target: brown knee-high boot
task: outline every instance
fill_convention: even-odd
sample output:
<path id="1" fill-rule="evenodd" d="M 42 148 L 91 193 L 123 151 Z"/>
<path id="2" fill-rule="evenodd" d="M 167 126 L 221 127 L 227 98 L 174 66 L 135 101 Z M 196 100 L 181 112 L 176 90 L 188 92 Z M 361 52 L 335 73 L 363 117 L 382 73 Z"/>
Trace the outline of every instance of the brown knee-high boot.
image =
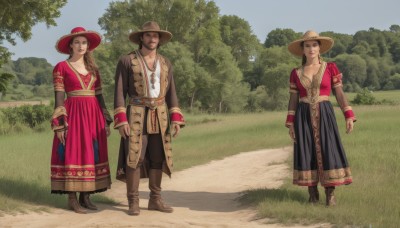
<path id="1" fill-rule="evenodd" d="M 81 192 L 79 196 L 79 201 L 80 205 L 84 207 L 85 208 L 92 210 L 98 210 L 97 206 L 96 206 L 91 202 L 90 197 L 89 199 L 90 194 L 85 192 Z"/>
<path id="2" fill-rule="evenodd" d="M 129 207 L 128 212 L 129 215 L 138 215 L 140 214 L 139 201 L 139 192 L 138 187 L 139 189 L 140 175 L 140 169 L 139 165 L 136 169 L 131 168 L 127 166 L 126 169 L 126 177 L 127 195 L 128 203 Z"/>
<path id="3" fill-rule="evenodd" d="M 150 169 L 149 174 L 149 181 L 150 197 L 148 205 L 148 210 L 157 210 L 162 212 L 171 213 L 173 212 L 173 208 L 172 208 L 164 203 L 161 197 L 161 186 L 162 174 L 162 170 L 154 169 Z"/>
<path id="4" fill-rule="evenodd" d="M 68 205 L 69 209 L 81 214 L 85 214 L 88 212 L 83 208 L 82 208 L 78 202 L 77 197 L 75 192 L 68 194 Z"/>
<path id="5" fill-rule="evenodd" d="M 336 204 L 336 199 L 334 193 L 335 187 L 325 187 L 326 201 L 326 206 L 335 206 Z"/>
<path id="6" fill-rule="evenodd" d="M 308 187 L 309 197 L 309 202 L 312 203 L 317 203 L 319 200 L 319 196 L 318 187 L 316 186 L 310 186 Z"/>

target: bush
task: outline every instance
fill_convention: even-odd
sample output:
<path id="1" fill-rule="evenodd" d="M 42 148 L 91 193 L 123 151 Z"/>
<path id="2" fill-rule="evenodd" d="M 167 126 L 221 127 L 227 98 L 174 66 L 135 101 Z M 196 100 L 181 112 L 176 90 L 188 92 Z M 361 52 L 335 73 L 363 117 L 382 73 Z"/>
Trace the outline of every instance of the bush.
<path id="1" fill-rule="evenodd" d="M 29 105 L 25 105 L 20 107 L 14 107 L 6 108 L 2 110 L 3 114 L 3 122 L 7 122 L 11 126 L 15 126 L 19 123 L 27 124 L 30 128 L 34 128 L 38 125 L 46 121 L 50 120 L 53 110 L 51 106 L 39 105 L 35 105 L 31 106 Z"/>
<path id="2" fill-rule="evenodd" d="M 355 97 L 352 102 L 353 104 L 364 105 L 368 105 L 379 104 L 379 103 L 373 95 L 372 91 L 369 91 L 366 87 L 359 92 L 357 94 Z"/>

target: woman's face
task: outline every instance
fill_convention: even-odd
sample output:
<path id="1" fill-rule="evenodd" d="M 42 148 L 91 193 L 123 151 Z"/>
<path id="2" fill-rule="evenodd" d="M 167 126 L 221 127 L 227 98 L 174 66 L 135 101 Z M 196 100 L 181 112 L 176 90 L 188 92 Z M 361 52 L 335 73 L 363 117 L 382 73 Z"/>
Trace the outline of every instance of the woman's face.
<path id="1" fill-rule="evenodd" d="M 71 55 L 72 54 L 75 54 L 84 55 L 86 52 L 89 46 L 89 44 L 86 37 L 82 36 L 76 36 L 78 37 L 74 37 L 71 44 L 70 43 L 70 47 L 72 51 Z"/>
<path id="2" fill-rule="evenodd" d="M 303 44 L 303 51 L 304 55 L 308 58 L 314 58 L 319 56 L 320 52 L 320 46 L 318 42 L 319 41 L 313 40 L 309 40 L 311 41 L 305 41 Z"/>

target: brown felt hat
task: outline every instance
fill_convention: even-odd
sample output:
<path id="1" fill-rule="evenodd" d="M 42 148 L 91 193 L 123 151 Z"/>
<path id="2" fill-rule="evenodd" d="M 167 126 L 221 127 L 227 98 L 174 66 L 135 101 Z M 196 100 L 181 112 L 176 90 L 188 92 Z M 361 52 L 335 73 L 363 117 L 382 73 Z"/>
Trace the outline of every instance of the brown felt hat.
<path id="1" fill-rule="evenodd" d="M 158 24 L 159 23 L 157 23 L 153 21 L 148 21 L 143 24 L 141 30 L 130 33 L 129 38 L 129 40 L 136 44 L 140 44 L 140 37 L 143 33 L 148 32 L 156 32 L 160 34 L 160 38 L 159 45 L 162 45 L 168 42 L 172 37 L 172 33 L 169 32 L 165 30 L 161 30 Z"/>
<path id="2" fill-rule="evenodd" d="M 322 54 L 328 52 L 333 46 L 334 42 L 332 38 L 328 37 L 319 36 L 319 34 L 312 30 L 308 30 L 310 31 L 305 32 L 302 38 L 294 41 L 289 44 L 288 47 L 289 52 L 296 56 L 301 57 L 303 56 L 303 48 L 301 45 L 302 42 L 312 40 L 316 40 L 320 41 L 320 54 Z"/>

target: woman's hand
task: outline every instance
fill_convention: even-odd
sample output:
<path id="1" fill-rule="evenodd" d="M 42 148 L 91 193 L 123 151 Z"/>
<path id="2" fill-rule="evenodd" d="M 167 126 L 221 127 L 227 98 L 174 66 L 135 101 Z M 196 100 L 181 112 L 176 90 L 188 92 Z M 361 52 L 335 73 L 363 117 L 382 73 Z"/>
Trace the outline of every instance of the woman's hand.
<path id="1" fill-rule="evenodd" d="M 124 124 L 126 125 L 123 125 L 118 128 L 119 132 L 119 133 L 121 136 L 121 137 L 125 139 L 130 136 L 130 129 L 129 124 Z"/>
<path id="2" fill-rule="evenodd" d="M 349 134 L 353 131 L 354 124 L 353 119 L 347 119 L 346 122 L 346 133 Z"/>
<path id="3" fill-rule="evenodd" d="M 295 126 L 291 125 L 289 127 L 289 134 L 293 142 L 296 143 L 295 132 L 294 131 L 294 127 Z"/>
<path id="4" fill-rule="evenodd" d="M 57 131 L 56 134 L 57 137 L 61 143 L 65 146 L 65 140 L 67 136 L 67 131 L 61 130 L 63 131 Z"/>

